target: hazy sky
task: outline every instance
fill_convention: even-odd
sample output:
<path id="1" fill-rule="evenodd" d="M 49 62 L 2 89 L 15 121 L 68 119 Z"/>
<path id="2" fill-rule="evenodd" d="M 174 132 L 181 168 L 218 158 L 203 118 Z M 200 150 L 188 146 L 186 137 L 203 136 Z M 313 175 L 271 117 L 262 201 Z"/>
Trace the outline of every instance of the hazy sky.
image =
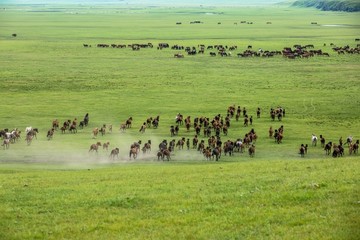
<path id="1" fill-rule="evenodd" d="M 284 1 L 285 0 L 0 0 L 0 4 L 61 4 L 81 4 L 85 5 L 90 4 L 113 4 L 126 5 L 130 4 L 130 5 L 134 4 L 157 5 L 172 5 L 176 6 L 185 5 L 202 5 L 207 6 L 211 5 L 212 6 L 216 5 L 223 6 L 240 6 L 245 5 L 249 6 L 254 5 L 267 5 L 277 3 Z"/>

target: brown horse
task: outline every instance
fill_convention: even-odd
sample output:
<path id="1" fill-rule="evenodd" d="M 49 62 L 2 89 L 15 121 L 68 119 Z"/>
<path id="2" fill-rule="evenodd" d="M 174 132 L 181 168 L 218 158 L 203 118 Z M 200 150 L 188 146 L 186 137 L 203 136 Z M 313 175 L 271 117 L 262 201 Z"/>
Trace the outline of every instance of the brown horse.
<path id="1" fill-rule="evenodd" d="M 119 158 L 119 148 L 116 148 L 112 150 L 110 154 L 109 158 L 113 160 L 115 159 L 115 156 L 118 160 Z"/>
<path id="2" fill-rule="evenodd" d="M 93 134 L 93 138 L 96 138 L 99 132 L 99 128 L 97 127 L 95 128 L 94 128 L 92 132 Z"/>
<path id="3" fill-rule="evenodd" d="M 97 142 L 96 144 L 92 144 L 90 147 L 89 152 L 95 151 L 97 154 L 98 150 L 98 147 L 102 145 L 101 142 Z"/>
<path id="4" fill-rule="evenodd" d="M 128 128 L 131 128 L 132 124 L 132 122 L 133 118 L 131 117 L 130 117 L 126 120 L 125 124 L 127 129 Z"/>
<path id="5" fill-rule="evenodd" d="M 164 156 L 162 150 L 159 150 L 157 153 L 158 160 L 159 160 L 161 159 L 159 158 L 164 159 Z"/>
<path id="6" fill-rule="evenodd" d="M 104 150 L 108 151 L 108 148 L 110 144 L 110 142 L 105 142 L 107 143 L 103 143 L 103 148 Z"/>
<path id="7" fill-rule="evenodd" d="M 58 119 L 56 119 L 52 121 L 52 129 L 53 127 L 56 131 L 59 127 L 59 123 Z"/>
<path id="8" fill-rule="evenodd" d="M 211 154 L 213 159 L 214 159 L 214 157 L 217 162 L 220 158 L 221 154 L 221 149 L 220 147 L 216 147 L 212 150 L 212 154 Z"/>
<path id="9" fill-rule="evenodd" d="M 54 137 L 53 136 L 55 129 L 53 128 L 49 130 L 48 129 L 47 135 L 47 139 L 50 140 Z"/>
<path id="10" fill-rule="evenodd" d="M 26 138 L 27 139 L 25 139 L 27 143 L 27 145 L 30 145 L 32 141 L 32 139 L 35 137 L 32 135 L 28 135 L 27 133 Z"/>
<path id="11" fill-rule="evenodd" d="M 303 157 L 305 156 L 305 148 L 304 144 L 301 144 L 299 151 L 300 156 Z"/>
<path id="12" fill-rule="evenodd" d="M 176 144 L 176 148 L 177 146 L 179 150 L 182 149 L 183 149 L 185 142 L 185 138 L 181 138 L 183 139 L 178 140 Z"/>
<path id="13" fill-rule="evenodd" d="M 211 160 L 212 155 L 211 150 L 208 146 L 207 148 L 203 149 L 203 154 L 206 159 L 207 160 Z"/>
<path id="14" fill-rule="evenodd" d="M 126 123 L 124 123 L 120 125 L 120 130 L 123 132 L 125 132 L 126 128 Z"/>
<path id="15" fill-rule="evenodd" d="M 9 149 L 10 143 L 10 139 L 4 139 L 3 142 L 2 146 L 4 146 L 4 149 Z"/>
<path id="16" fill-rule="evenodd" d="M 332 142 L 330 142 L 326 144 L 324 148 L 325 151 L 327 155 L 329 155 L 331 151 L 332 147 Z"/>
<path id="17" fill-rule="evenodd" d="M 143 148 L 142 149 L 142 150 L 144 154 L 148 152 L 151 152 L 151 140 L 148 140 L 148 142 L 144 144 Z"/>
<path id="18" fill-rule="evenodd" d="M 136 159 L 137 157 L 138 151 L 137 147 L 132 147 L 129 152 L 129 156 L 130 160 L 131 158 Z"/>
<path id="19" fill-rule="evenodd" d="M 248 150 L 250 157 L 254 157 L 255 153 L 255 145 L 251 145 L 251 146 Z"/>
<path id="20" fill-rule="evenodd" d="M 168 149 L 164 149 L 162 150 L 163 158 L 164 160 L 166 156 L 166 160 L 170 161 L 169 160 L 171 159 L 170 155 L 170 151 Z"/>
<path id="21" fill-rule="evenodd" d="M 358 152 L 359 145 L 359 141 L 358 139 L 355 143 L 351 143 L 349 146 L 349 154 L 351 155 L 352 153 L 357 154 Z"/>

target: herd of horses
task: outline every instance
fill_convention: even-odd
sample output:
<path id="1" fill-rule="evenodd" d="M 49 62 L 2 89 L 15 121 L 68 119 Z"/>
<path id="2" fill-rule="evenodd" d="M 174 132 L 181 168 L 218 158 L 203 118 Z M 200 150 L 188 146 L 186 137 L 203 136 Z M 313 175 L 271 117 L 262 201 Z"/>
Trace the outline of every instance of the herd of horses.
<path id="1" fill-rule="evenodd" d="M 158 43 L 157 48 L 159 50 L 169 48 L 178 52 L 173 54 L 174 58 L 184 58 L 184 54 L 191 55 L 204 54 L 207 49 L 209 52 L 209 56 L 214 57 L 214 56 L 229 57 L 233 55 L 237 56 L 238 58 L 255 57 L 263 57 L 267 58 L 277 56 L 282 56 L 287 59 L 306 58 L 317 56 L 325 56 L 330 57 L 329 53 L 324 51 L 320 48 L 316 49 L 313 44 L 307 44 L 303 45 L 299 44 L 295 44 L 291 47 L 287 46 L 280 50 L 265 50 L 261 48 L 254 50 L 252 45 L 248 45 L 242 52 L 236 52 L 239 46 L 235 45 L 230 46 L 219 44 L 205 46 L 205 44 L 199 44 L 196 46 L 186 46 L 179 44 L 171 45 L 167 43 Z M 105 44 L 102 43 L 95 45 L 99 48 L 129 48 L 137 51 L 143 48 L 153 48 L 154 44 L 150 43 L 138 44 L 140 43 L 124 44 Z M 330 43 L 331 50 L 339 55 L 344 54 L 360 54 L 360 43 L 351 48 L 349 44 L 344 46 L 336 46 L 332 43 Z M 83 46 L 87 48 L 92 46 L 89 44 L 83 44 Z M 324 42 L 323 47 L 328 46 Z"/>
<path id="2" fill-rule="evenodd" d="M 321 139 L 320 140 L 320 145 L 324 150 L 327 155 L 331 154 L 334 158 L 344 156 L 345 151 L 344 147 L 348 146 L 349 155 L 356 154 L 358 153 L 359 145 L 359 140 L 354 141 L 352 136 L 348 136 L 345 143 L 343 143 L 343 141 L 342 137 L 340 137 L 338 143 L 337 143 L 330 141 L 326 143 L 326 141 L 323 135 L 322 134 L 318 137 L 314 134 L 312 134 L 311 141 L 313 147 L 317 146 L 318 139 Z M 303 158 L 307 152 L 307 149 L 308 145 L 306 144 L 301 144 L 299 151 L 299 153 Z"/>
<path id="3" fill-rule="evenodd" d="M 205 159 L 219 161 L 222 155 L 228 156 L 232 156 L 236 153 L 243 153 L 247 151 L 250 157 L 255 157 L 257 134 L 253 128 L 242 137 L 235 140 L 229 140 L 222 142 L 221 136 L 227 136 L 227 129 L 231 126 L 230 122 L 233 117 L 237 122 L 242 114 L 244 118 L 244 126 L 249 126 L 246 125 L 249 118 L 248 113 L 246 108 L 233 105 L 228 107 L 226 116 L 216 115 L 212 118 L 202 117 L 196 117 L 193 119 L 189 116 L 184 116 L 180 113 L 176 114 L 174 125 L 170 125 L 170 134 L 171 140 L 163 140 L 159 145 L 156 154 L 158 160 L 170 160 L 172 155 L 176 149 L 179 151 L 185 148 L 189 150 L 193 149 L 202 154 Z M 141 147 L 141 140 L 130 145 L 129 153 L 129 159 L 137 159 L 141 149 L 144 155 L 151 152 L 151 139 Z M 274 138 L 275 143 L 280 144 L 284 137 L 284 126 L 282 125 L 275 130 L 271 125 L 269 129 L 269 138 Z M 269 116 L 273 122 L 276 118 L 280 123 L 285 115 L 285 109 L 280 106 L 275 108 L 271 108 Z M 153 125 L 157 129 L 159 121 L 159 116 L 155 117 L 149 117 L 143 124 L 140 130 L 145 126 L 149 127 Z M 195 135 L 192 139 L 183 137 L 177 140 L 173 137 L 177 137 L 181 128 L 187 132 L 194 131 Z M 341 150 L 341 144 L 336 145 L 330 143 L 330 148 L 333 148 L 333 157 L 343 156 L 343 150 Z M 349 147 L 350 154 L 357 154 L 359 141 L 354 142 L 347 140 Z M 119 159 L 119 149 L 115 147 L 108 158 L 115 159 Z M 120 130 L 123 128 L 131 128 L 132 116 L 121 125 Z M 299 151 L 302 158 L 307 152 L 308 144 L 302 144 Z M 256 114 L 258 119 L 261 115 L 261 109 L 257 107 Z M 327 155 L 329 155 L 329 144 L 323 147 Z M 320 135 L 322 143 L 324 140 L 321 134 Z M 157 124 L 152 124 L 155 119 Z M 200 138 L 203 131 L 203 139 Z"/>
<path id="4" fill-rule="evenodd" d="M 159 144 L 156 153 L 157 160 L 165 160 L 169 161 L 176 150 L 180 151 L 184 149 L 190 150 L 194 150 L 203 155 L 204 159 L 219 161 L 222 156 L 232 156 L 238 153 L 242 154 L 247 151 L 250 157 L 255 157 L 256 142 L 258 137 L 254 128 L 244 134 L 245 135 L 232 140 L 229 139 L 223 142 L 222 138 L 227 136 L 233 120 L 238 121 L 242 116 L 244 120 L 244 127 L 251 126 L 253 121 L 247 109 L 239 106 L 231 105 L 226 110 L 226 115 L 216 114 L 212 118 L 206 117 L 197 117 L 185 116 L 179 113 L 175 117 L 174 124 L 170 126 L 170 134 L 171 140 L 164 140 Z M 330 141 L 326 143 L 325 138 L 321 134 L 319 138 L 322 147 L 327 155 L 332 154 L 333 157 L 340 157 L 344 155 L 344 146 L 348 146 L 350 154 L 358 154 L 359 140 L 354 141 L 350 135 L 343 144 L 341 137 L 338 144 Z M 60 130 L 62 134 L 68 133 L 76 135 L 78 127 L 80 130 L 89 125 L 89 115 L 87 112 L 82 121 L 78 122 L 77 118 L 64 121 L 61 128 L 58 119 L 53 120 L 51 128 L 48 131 L 46 136 L 48 140 L 52 139 L 56 131 Z M 276 119 L 281 123 L 280 127 L 275 129 L 271 125 L 268 131 L 270 140 L 272 137 L 275 143 L 281 144 L 284 138 L 284 125 L 282 125 L 282 121 L 285 116 L 285 109 L 280 106 L 270 109 L 269 116 L 270 121 L 275 121 Z M 137 159 L 141 151 L 143 155 L 152 154 L 152 142 L 150 139 L 142 145 L 142 140 L 130 144 L 128 155 L 128 159 Z M 4 129 L 0 131 L 0 136 L 3 140 L 2 146 L 6 149 L 9 149 L 11 143 L 15 143 L 21 139 L 21 131 L 17 129 L 12 130 Z M 139 131 L 145 134 L 145 129 L 150 128 L 157 129 L 160 121 L 160 115 L 154 117 L 150 117 L 145 120 L 141 126 Z M 112 133 L 112 125 L 105 124 L 100 127 L 96 127 L 92 129 L 92 138 L 96 139 L 99 133 L 102 137 L 108 132 Z M 28 127 L 25 130 L 26 137 L 25 138 L 27 145 L 30 145 L 33 139 L 37 139 L 38 128 Z M 97 153 L 100 147 L 107 151 L 111 142 L 103 142 L 98 141 L 90 145 L 88 152 L 93 152 Z M 124 122 L 120 124 L 119 132 L 126 132 L 126 129 L 132 129 L 133 117 L 128 117 Z M 109 159 L 114 160 L 120 159 L 120 148 L 116 147 L 110 150 Z M 301 144 L 299 151 L 300 156 L 304 158 L 308 151 L 308 144 Z M 192 140 L 188 137 L 181 137 L 176 140 L 179 134 L 180 128 L 187 133 L 194 133 Z M 313 134 L 311 141 L 313 147 L 317 146 L 318 137 Z M 260 119 L 262 112 L 261 107 L 256 108 L 256 117 Z"/>

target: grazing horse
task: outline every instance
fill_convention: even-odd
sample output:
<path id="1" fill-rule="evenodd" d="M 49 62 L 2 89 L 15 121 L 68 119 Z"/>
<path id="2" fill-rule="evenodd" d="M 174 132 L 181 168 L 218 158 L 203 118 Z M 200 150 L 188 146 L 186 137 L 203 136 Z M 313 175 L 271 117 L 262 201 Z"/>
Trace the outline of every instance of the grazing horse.
<path id="1" fill-rule="evenodd" d="M 97 142 L 96 144 L 92 144 L 90 147 L 89 152 L 95 151 L 97 154 L 98 150 L 98 147 L 102 145 L 101 142 Z"/>
<path id="2" fill-rule="evenodd" d="M 255 145 L 252 144 L 249 148 L 248 150 L 250 157 L 254 157 L 255 153 Z"/>
<path id="3" fill-rule="evenodd" d="M 317 144 L 317 139 L 318 139 L 316 135 L 312 134 L 312 140 L 311 140 L 312 142 L 312 146 L 316 146 Z"/>
<path id="4" fill-rule="evenodd" d="M 115 156 L 118 160 L 119 158 L 119 148 L 115 148 L 114 150 L 113 148 L 110 154 L 109 158 L 113 160 L 115 159 Z"/>

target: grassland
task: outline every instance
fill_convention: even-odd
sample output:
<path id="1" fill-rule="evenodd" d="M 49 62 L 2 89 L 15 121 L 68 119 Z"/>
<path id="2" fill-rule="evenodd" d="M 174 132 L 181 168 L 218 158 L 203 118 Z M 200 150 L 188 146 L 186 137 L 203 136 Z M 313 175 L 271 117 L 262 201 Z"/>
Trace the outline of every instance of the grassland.
<path id="1" fill-rule="evenodd" d="M 336 160 L 326 155 L 320 146 L 310 148 L 305 158 L 301 159 L 298 154 L 300 143 L 310 144 L 311 133 L 323 134 L 328 141 L 337 142 L 342 135 L 343 139 L 350 135 L 359 140 L 360 115 L 359 78 L 359 55 L 338 55 L 330 45 L 355 47 L 359 32 L 357 13 L 338 13 L 280 7 L 252 8 L 203 8 L 75 6 L 8 6 L 0 12 L 0 86 L 2 90 L 0 105 L 0 128 L 18 128 L 23 131 L 27 126 L 39 127 L 39 137 L 28 147 L 23 139 L 0 152 L 0 185 L 1 213 L 0 239 L 78 239 L 82 238 L 93 239 L 268 239 L 359 239 L 359 157 L 347 155 Z M 169 130 L 177 113 L 192 117 L 225 115 L 227 107 L 234 104 L 246 107 L 254 119 L 253 126 L 243 127 L 242 121 L 232 120 L 228 136 L 222 136 L 223 140 L 240 138 L 253 127 L 258 134 L 255 158 L 250 158 L 247 153 L 221 157 L 220 162 L 208 162 L 195 150 L 176 150 L 169 163 L 157 162 L 155 155 L 157 144 L 164 139 L 171 139 Z M 172 56 L 179 51 L 168 49 L 104 49 L 95 47 L 97 43 L 116 44 L 149 43 L 156 45 L 161 42 L 190 46 L 223 44 L 239 46 L 230 57 L 210 57 L 207 50 L 204 55 L 188 56 L 180 60 Z M 316 48 L 329 53 L 331 57 L 319 56 L 307 59 L 288 59 L 278 56 L 271 58 L 237 58 L 235 53 L 244 51 L 250 44 L 254 49 L 279 50 L 295 44 L 314 44 Z M 53 120 L 82 119 L 87 111 L 90 115 L 90 125 L 76 134 L 55 132 L 54 140 L 48 141 L 45 136 Z M 134 161 L 128 161 L 127 153 L 130 143 L 140 140 L 153 142 L 153 152 Z M 119 147 L 121 159 L 114 162 L 109 160 L 109 153 L 101 149 L 97 155 L 88 153 L 89 145 L 97 141 L 110 141 L 110 148 Z M 282 144 L 277 144 L 266 136 L 270 124 L 275 128 L 285 125 L 285 137 Z M 143 135 L 137 131 L 148 117 L 160 115 L 159 129 L 147 129 Z M 283 106 L 286 110 L 286 117 L 280 122 L 272 122 L 268 114 L 270 107 Z M 113 124 L 113 132 L 93 139 L 90 130 L 105 124 Z M 119 125 L 130 116 L 134 118 L 133 127 L 124 133 L 119 131 Z M 193 138 L 194 132 L 181 129 L 178 137 Z M 255 111 L 258 106 L 263 110 L 261 118 L 257 119 Z M 84 48 L 83 43 L 92 44 L 92 48 Z M 198 19 L 204 24 L 189 24 Z M 239 24 L 245 20 L 254 24 Z"/>

